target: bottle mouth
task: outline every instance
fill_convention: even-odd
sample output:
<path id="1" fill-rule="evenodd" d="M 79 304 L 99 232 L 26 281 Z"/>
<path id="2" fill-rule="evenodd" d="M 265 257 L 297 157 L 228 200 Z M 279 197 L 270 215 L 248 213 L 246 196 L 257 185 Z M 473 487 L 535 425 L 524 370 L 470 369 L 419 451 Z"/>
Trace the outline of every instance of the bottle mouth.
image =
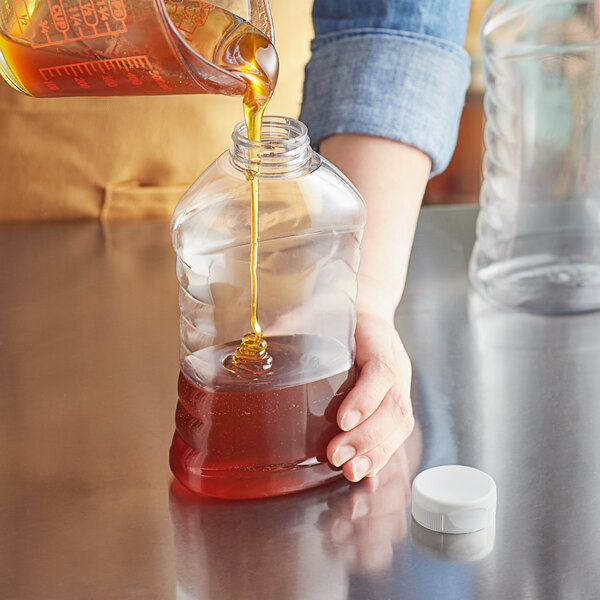
<path id="1" fill-rule="evenodd" d="M 235 127 L 232 136 L 233 142 L 248 148 L 254 148 L 259 149 L 264 145 L 273 145 L 273 150 L 285 151 L 287 150 L 292 151 L 299 146 L 304 145 L 309 143 L 308 132 L 306 126 L 298 120 L 282 116 L 265 116 L 262 124 L 260 141 L 251 140 L 248 138 L 246 125 L 244 121 L 238 123 Z"/>
<path id="2" fill-rule="evenodd" d="M 235 126 L 232 136 L 233 143 L 230 149 L 230 158 L 235 167 L 244 171 L 258 167 L 259 176 L 275 176 L 287 172 L 295 172 L 302 169 L 309 168 L 316 158 L 310 147 L 310 142 L 306 126 L 298 120 L 281 116 L 265 116 L 262 124 L 260 141 L 248 139 L 246 124 L 242 121 Z"/>

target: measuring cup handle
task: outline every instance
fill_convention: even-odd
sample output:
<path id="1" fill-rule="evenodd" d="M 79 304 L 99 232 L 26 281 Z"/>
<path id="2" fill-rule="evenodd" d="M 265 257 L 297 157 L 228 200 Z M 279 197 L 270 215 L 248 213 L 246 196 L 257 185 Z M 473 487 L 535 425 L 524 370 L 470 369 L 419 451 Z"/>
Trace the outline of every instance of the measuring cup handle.
<path id="1" fill-rule="evenodd" d="M 249 20 L 251 24 L 264 34 L 274 43 L 274 32 L 271 14 L 268 2 L 268 0 L 248 0 L 249 14 Z"/>

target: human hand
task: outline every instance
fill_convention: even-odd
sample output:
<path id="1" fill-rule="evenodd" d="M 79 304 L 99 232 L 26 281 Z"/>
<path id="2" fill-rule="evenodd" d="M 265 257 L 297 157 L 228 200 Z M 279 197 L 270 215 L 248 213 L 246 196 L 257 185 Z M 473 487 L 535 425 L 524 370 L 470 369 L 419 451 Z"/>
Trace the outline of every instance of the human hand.
<path id="1" fill-rule="evenodd" d="M 336 467 L 341 466 L 345 477 L 352 482 L 376 475 L 413 430 L 414 420 L 410 398 L 411 363 L 393 323 L 393 319 L 384 317 L 380 313 L 359 311 L 357 315 L 356 338 L 356 364 L 360 371 L 355 385 L 340 405 L 337 416 L 338 425 L 343 431 L 332 439 L 327 448 L 327 459 Z"/>

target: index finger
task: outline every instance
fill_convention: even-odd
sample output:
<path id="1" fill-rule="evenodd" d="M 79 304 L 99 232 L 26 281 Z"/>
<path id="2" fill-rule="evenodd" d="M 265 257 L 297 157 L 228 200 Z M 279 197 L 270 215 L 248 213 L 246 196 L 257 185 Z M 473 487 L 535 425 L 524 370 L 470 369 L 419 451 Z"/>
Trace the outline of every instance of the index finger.
<path id="1" fill-rule="evenodd" d="M 362 367 L 358 378 L 354 386 L 343 401 L 338 410 L 338 426 L 344 431 L 349 431 L 372 415 L 381 403 L 395 381 L 395 375 L 393 369 L 383 361 L 376 359 L 370 359 Z"/>

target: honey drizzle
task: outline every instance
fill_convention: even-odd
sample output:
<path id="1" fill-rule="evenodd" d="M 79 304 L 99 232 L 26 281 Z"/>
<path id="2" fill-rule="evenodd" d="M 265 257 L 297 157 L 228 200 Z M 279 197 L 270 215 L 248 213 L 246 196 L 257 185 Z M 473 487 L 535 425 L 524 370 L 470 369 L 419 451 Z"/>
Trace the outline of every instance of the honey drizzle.
<path id="1" fill-rule="evenodd" d="M 263 336 L 263 331 L 258 319 L 258 278 L 257 274 L 259 238 L 259 163 L 260 159 L 257 147 L 261 140 L 262 123 L 264 111 L 272 95 L 277 73 L 268 75 L 256 59 L 258 36 L 252 34 L 249 38 L 255 46 L 246 63 L 237 66 L 236 70 L 244 79 L 247 85 L 243 100 L 244 117 L 248 139 L 256 144 L 250 144 L 248 150 L 249 166 L 245 175 L 250 184 L 251 200 L 250 278 L 251 290 L 250 322 L 252 330 L 244 335 L 231 360 L 233 368 L 254 374 L 264 373 L 271 368 L 272 358 L 267 351 L 267 343 Z"/>
<path id="2" fill-rule="evenodd" d="M 259 205 L 259 160 L 256 149 L 251 146 L 250 151 L 250 168 L 246 176 L 249 180 L 251 185 L 251 259 L 250 263 L 251 285 L 251 324 L 254 334 L 260 338 L 262 334 L 262 329 L 258 321 L 257 313 L 258 305 L 258 288 L 257 273 L 258 253 Z M 261 105 L 253 104 L 244 100 L 244 113 L 248 136 L 249 140 L 260 142 L 261 138 L 262 120 L 266 104 Z"/>

